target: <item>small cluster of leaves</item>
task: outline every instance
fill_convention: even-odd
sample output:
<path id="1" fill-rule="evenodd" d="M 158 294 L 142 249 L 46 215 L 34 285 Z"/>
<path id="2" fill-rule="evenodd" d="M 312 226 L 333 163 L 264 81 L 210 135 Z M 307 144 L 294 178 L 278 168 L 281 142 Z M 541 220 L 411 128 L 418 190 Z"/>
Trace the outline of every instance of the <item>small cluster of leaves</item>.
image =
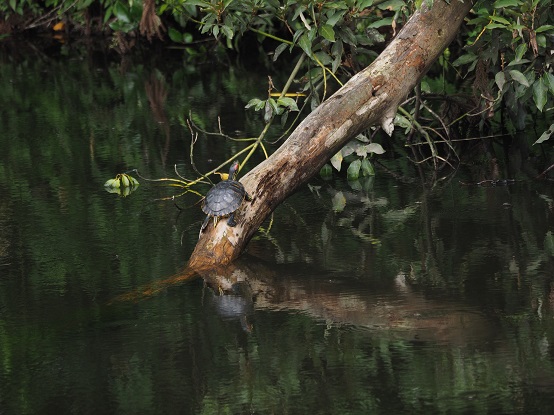
<path id="1" fill-rule="evenodd" d="M 453 62 L 453 66 L 466 66 L 468 74 L 474 71 L 479 61 L 486 63 L 492 96 L 496 96 L 497 105 L 505 104 L 514 122 L 513 127 L 520 130 L 525 128 L 528 114 L 534 110 L 543 113 L 552 112 L 554 104 L 554 77 L 550 52 L 554 47 L 554 15 L 552 0 L 498 0 L 494 2 L 482 1 L 475 6 L 475 16 L 468 21 L 468 26 L 473 28 L 467 41 L 466 52 Z M 538 141 L 542 142 L 549 138 L 548 131 L 554 129 L 552 126 Z"/>
<path id="2" fill-rule="evenodd" d="M 142 1 L 136 0 L 127 1 L 117 0 L 106 7 L 104 15 L 104 22 L 108 22 L 112 17 L 116 17 L 108 24 L 112 30 L 127 33 L 137 30 L 142 14 L 143 8 Z"/>
<path id="3" fill-rule="evenodd" d="M 264 121 L 267 123 L 272 119 L 274 115 L 283 115 L 283 122 L 286 122 L 286 117 L 290 111 L 300 111 L 295 100 L 289 97 L 284 97 L 276 99 L 270 97 L 266 100 L 262 100 L 255 98 L 249 101 L 245 108 L 250 108 L 252 107 L 255 111 L 259 111 L 263 109 L 264 117 Z"/>
<path id="4" fill-rule="evenodd" d="M 375 170 L 370 160 L 371 154 L 383 154 L 385 151 L 380 144 L 371 142 L 365 135 L 359 134 L 356 138 L 347 143 L 342 149 L 331 158 L 330 163 L 337 171 L 341 171 L 343 162 L 348 163 L 347 174 L 348 180 L 356 180 L 360 177 L 375 176 Z M 320 173 L 323 177 L 329 177 L 332 173 L 331 167 L 327 164 L 322 169 Z"/>
<path id="5" fill-rule="evenodd" d="M 107 180 L 104 185 L 107 192 L 119 194 L 121 196 L 125 197 L 138 188 L 139 184 L 138 180 L 126 173 L 117 174 L 115 178 Z"/>

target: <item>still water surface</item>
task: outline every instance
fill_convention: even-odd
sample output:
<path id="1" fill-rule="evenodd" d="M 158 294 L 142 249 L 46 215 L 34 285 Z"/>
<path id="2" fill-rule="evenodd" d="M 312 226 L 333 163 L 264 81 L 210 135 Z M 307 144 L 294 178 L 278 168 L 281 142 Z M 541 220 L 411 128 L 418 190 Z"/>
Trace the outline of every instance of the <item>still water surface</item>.
<path id="1" fill-rule="evenodd" d="M 548 413 L 554 402 L 554 283 L 553 190 L 550 184 L 531 180 L 507 163 L 500 162 L 501 175 L 518 179 L 514 185 L 494 187 L 461 186 L 459 182 L 476 179 L 464 168 L 433 186 L 399 180 L 397 176 L 418 177 L 410 163 L 383 159 L 395 176 L 378 169 L 377 177 L 350 184 L 340 177 L 330 181 L 316 179 L 281 205 L 252 241 L 235 270 L 241 275 L 232 295 L 221 296 L 201 279 L 179 281 L 178 277 L 195 245 L 202 218 L 196 196 L 161 201 L 175 191 L 145 183 L 126 199 L 104 191 L 103 182 L 119 173 L 136 168 L 147 177 L 174 177 L 173 165 L 190 178 L 190 133 L 183 122 L 191 110 L 200 128 L 215 129 L 219 115 L 225 131 L 242 136 L 255 135 L 263 124 L 256 114 L 244 113 L 243 107 L 252 96 L 264 97 L 267 69 L 250 72 L 245 68 L 189 64 L 180 60 L 167 60 L 163 68 L 143 62 L 128 65 L 58 57 L 26 58 L 3 55 L 0 70 L 0 259 L 0 414 L 120 413 L 141 414 L 288 413 L 292 414 L 491 413 Z M 198 168 L 205 171 L 240 148 L 240 144 L 202 135 L 194 150 Z"/>

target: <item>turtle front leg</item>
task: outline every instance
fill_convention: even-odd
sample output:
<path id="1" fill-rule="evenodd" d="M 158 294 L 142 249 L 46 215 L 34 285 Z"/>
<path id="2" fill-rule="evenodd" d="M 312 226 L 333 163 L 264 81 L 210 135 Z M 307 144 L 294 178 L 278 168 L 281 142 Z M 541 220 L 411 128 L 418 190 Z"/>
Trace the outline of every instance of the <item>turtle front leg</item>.
<path id="1" fill-rule="evenodd" d="M 234 218 L 235 212 L 231 213 L 227 222 L 228 226 L 232 227 L 236 226 L 236 222 L 235 222 Z"/>
<path id="2" fill-rule="evenodd" d="M 200 232 L 204 231 L 204 230 L 208 224 L 211 216 L 209 215 L 208 214 L 202 224 Z"/>
<path id="3" fill-rule="evenodd" d="M 209 221 L 210 217 L 209 215 L 208 215 L 203 222 L 201 226 L 201 228 L 199 232 L 198 238 L 200 239 L 201 236 Z"/>

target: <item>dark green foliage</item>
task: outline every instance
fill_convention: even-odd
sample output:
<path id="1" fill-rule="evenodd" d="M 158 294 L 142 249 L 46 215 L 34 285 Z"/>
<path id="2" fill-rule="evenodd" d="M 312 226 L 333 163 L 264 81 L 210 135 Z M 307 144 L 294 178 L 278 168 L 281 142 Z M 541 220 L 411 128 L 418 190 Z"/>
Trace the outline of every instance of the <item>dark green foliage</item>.
<path id="1" fill-rule="evenodd" d="M 465 39 L 464 53 L 454 60 L 453 65 L 462 68 L 466 74 L 475 74 L 475 87 L 484 98 L 490 100 L 496 110 L 501 105 L 506 107 L 510 115 L 508 122 L 512 129 L 523 130 L 527 124 L 529 114 L 552 112 L 554 101 L 554 76 L 552 72 L 552 58 L 549 52 L 554 47 L 554 12 L 552 0 L 519 1 L 515 0 L 499 0 L 495 2 L 482 1 L 477 4 L 467 26 L 470 30 Z"/>
<path id="2" fill-rule="evenodd" d="M 554 10 L 552 0 L 484 0 L 476 2 L 456 40 L 444 53 L 423 80 L 417 96 L 411 97 L 404 103 L 395 121 L 399 139 L 417 147 L 421 159 L 432 160 L 435 168 L 456 162 L 460 155 L 455 141 L 484 133 L 495 134 L 500 127 L 514 133 L 533 123 L 540 126 L 539 137 L 529 137 L 533 142 L 542 143 L 549 139 L 553 131 L 554 79 L 551 51 L 554 47 Z M 293 89 L 297 95 L 278 97 L 283 86 L 270 82 L 267 96 L 250 96 L 247 107 L 259 111 L 264 121 L 270 124 L 277 115 L 286 134 L 299 118 L 288 117 L 291 113 L 315 108 L 354 74 L 370 64 L 416 10 L 422 7 L 433 7 L 435 0 L 347 0 L 333 1 L 267 0 L 225 1 L 207 0 L 158 0 L 156 10 L 167 32 L 166 40 L 176 43 L 190 56 L 202 56 L 215 49 L 234 51 L 252 56 L 252 41 L 259 43 L 257 54 L 261 57 L 268 56 L 279 63 L 295 62 L 301 54 L 306 57 L 294 78 Z M 0 12 L 38 15 L 54 12 L 45 22 L 37 20 L 37 24 L 51 25 L 57 19 L 67 21 L 71 29 L 82 29 L 85 24 L 85 14 L 94 8 L 106 28 L 129 35 L 137 33 L 142 16 L 142 0 L 79 0 L 68 9 L 62 0 L 52 0 L 46 3 L 30 0 L 11 0 L 0 5 Z M 373 131 L 367 134 L 371 142 L 383 139 Z M 366 160 L 369 152 L 357 156 L 360 161 Z M 355 164 L 349 174 L 362 171 Z M 129 46 L 121 44 L 119 49 L 123 54 Z"/>

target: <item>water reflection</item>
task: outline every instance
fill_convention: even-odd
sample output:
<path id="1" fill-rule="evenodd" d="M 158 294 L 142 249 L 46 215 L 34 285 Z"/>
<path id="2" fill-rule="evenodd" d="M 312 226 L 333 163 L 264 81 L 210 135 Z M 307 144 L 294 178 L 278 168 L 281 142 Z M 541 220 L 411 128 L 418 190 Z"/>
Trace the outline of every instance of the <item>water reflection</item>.
<path id="1" fill-rule="evenodd" d="M 201 276 L 221 295 L 217 297 L 220 305 L 217 310 L 223 317 L 246 318 L 252 304 L 256 310 L 285 310 L 291 312 L 301 312 L 319 321 L 323 321 L 329 326 L 353 326 L 370 330 L 394 339 L 422 342 L 444 343 L 459 346 L 470 344 L 484 345 L 493 342 L 496 330 L 493 323 L 478 309 L 447 298 L 429 299 L 410 288 L 405 275 L 400 274 L 395 277 L 393 290 L 372 285 L 348 275 L 342 276 L 336 272 L 329 275 L 322 275 L 321 271 L 299 272 L 298 267 L 268 265 L 248 257 L 223 270 L 209 272 Z M 240 286 L 249 288 L 242 290 L 243 295 L 239 296 L 236 288 Z M 223 293 L 230 289 L 229 296 Z"/>
<path id="2" fill-rule="evenodd" d="M 50 60 L 47 65 L 33 60 L 17 63 L 4 59 L 0 71 L 0 149 L 0 412 L 5 413 L 429 413 L 546 413 L 554 403 L 551 392 L 554 381 L 554 288 L 553 189 L 548 183 L 522 180 L 505 187 L 460 186 L 459 181 L 475 182 L 476 173 L 469 168 L 431 184 L 398 178 L 417 177 L 414 166 L 404 160 L 381 159 L 387 169 L 378 169 L 376 178 L 353 183 L 317 180 L 285 202 L 248 246 L 248 255 L 223 273 L 199 277 L 187 271 L 184 265 L 196 242 L 203 216 L 194 198 L 165 202 L 155 201 L 168 195 L 167 189 L 143 184 L 126 199 L 104 192 L 103 183 L 115 174 L 137 168 L 149 177 L 170 176 L 176 163 L 183 174 L 193 173 L 189 162 L 190 134 L 181 121 L 193 109 L 196 124 L 209 130 L 220 119 L 227 131 L 259 132 L 260 119 L 241 111 L 249 98 L 265 92 L 265 74 L 243 74 L 246 69 L 196 67 L 179 58 L 160 69 L 138 64 L 125 70 L 116 63 L 98 68 L 80 60 Z M 229 146 L 205 137 L 198 141 L 196 161 L 202 170 L 236 150 L 236 142 Z M 497 166 L 507 178 L 514 165 Z"/>

